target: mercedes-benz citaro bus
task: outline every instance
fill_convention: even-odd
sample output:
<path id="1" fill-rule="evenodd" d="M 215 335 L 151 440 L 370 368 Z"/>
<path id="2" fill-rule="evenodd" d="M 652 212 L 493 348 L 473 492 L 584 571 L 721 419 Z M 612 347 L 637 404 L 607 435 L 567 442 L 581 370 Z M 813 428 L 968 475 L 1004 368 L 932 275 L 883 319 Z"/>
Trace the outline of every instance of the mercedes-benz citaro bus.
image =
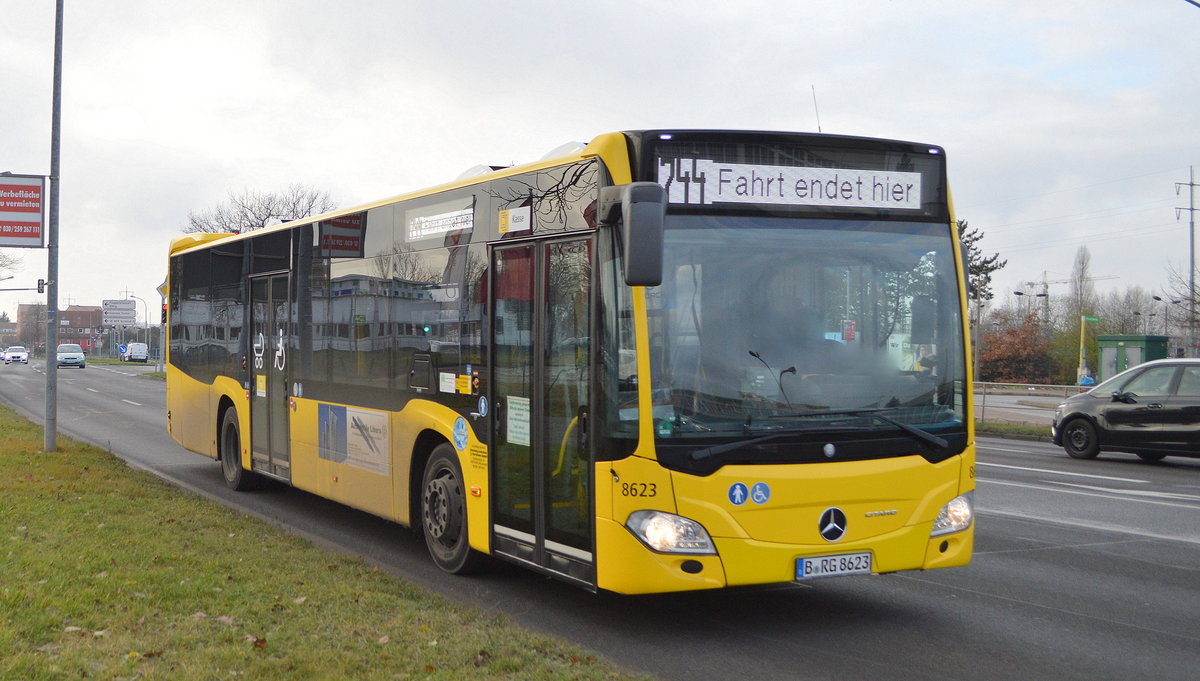
<path id="1" fill-rule="evenodd" d="M 219 460 L 227 485 L 242 490 L 267 477 L 411 527 L 423 535 L 435 564 L 452 573 L 471 572 L 487 554 L 590 589 L 631 594 L 706 589 L 966 565 L 973 550 L 974 457 L 963 262 L 951 209 L 942 148 L 928 144 L 815 134 L 689 130 L 610 133 L 527 166 L 481 169 L 450 184 L 242 234 L 182 236 L 170 244 L 167 427 L 182 446 Z"/>

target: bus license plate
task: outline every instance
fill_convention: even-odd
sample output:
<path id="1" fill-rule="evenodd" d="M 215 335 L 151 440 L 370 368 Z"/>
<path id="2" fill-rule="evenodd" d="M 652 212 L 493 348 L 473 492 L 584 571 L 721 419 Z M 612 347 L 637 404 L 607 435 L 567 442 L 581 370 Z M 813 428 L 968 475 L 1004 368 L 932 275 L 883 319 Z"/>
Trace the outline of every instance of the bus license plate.
<path id="1" fill-rule="evenodd" d="M 868 552 L 823 556 L 796 559 L 796 580 L 801 579 L 858 574 L 870 574 L 872 570 L 872 554 Z"/>

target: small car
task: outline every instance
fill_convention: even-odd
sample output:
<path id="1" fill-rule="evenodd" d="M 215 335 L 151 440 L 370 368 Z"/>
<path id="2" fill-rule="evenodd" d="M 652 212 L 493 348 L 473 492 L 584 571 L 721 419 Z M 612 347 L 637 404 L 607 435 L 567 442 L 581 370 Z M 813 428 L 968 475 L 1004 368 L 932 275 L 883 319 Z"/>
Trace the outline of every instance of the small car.
<path id="1" fill-rule="evenodd" d="M 76 366 L 80 368 L 86 368 L 86 357 L 84 352 L 80 345 L 76 344 L 60 344 L 57 348 L 57 367 Z"/>
<path id="2" fill-rule="evenodd" d="M 26 348 L 22 346 L 9 346 L 4 353 L 4 364 L 19 363 L 28 364 L 28 352 Z"/>
<path id="3" fill-rule="evenodd" d="M 1085 392 L 1071 397 L 1057 407 L 1051 426 L 1052 441 L 1073 458 L 1090 459 L 1102 452 L 1130 452 L 1147 461 L 1158 461 L 1167 456 L 1200 457 L 1200 358 L 1152 360 L 1124 371 Z"/>

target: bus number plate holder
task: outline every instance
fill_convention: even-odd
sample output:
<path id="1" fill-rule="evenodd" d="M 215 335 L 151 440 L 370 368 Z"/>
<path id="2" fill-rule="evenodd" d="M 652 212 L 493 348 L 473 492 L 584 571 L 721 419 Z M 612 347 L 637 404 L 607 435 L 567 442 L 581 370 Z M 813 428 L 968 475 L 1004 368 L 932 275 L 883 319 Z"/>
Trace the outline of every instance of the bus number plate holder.
<path id="1" fill-rule="evenodd" d="M 843 554 L 800 558 L 796 562 L 795 576 L 797 580 L 837 576 L 872 573 L 872 555 L 869 551 Z"/>

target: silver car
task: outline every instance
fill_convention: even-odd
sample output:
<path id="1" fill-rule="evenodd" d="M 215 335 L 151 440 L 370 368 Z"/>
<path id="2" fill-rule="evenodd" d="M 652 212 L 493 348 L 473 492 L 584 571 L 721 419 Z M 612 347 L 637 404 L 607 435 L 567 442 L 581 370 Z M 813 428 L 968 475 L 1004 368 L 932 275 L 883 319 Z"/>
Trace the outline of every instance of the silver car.
<path id="1" fill-rule="evenodd" d="M 4 364 L 19 363 L 28 364 L 28 352 L 26 348 L 22 346 L 10 346 L 4 351 Z"/>
<path id="2" fill-rule="evenodd" d="M 82 369 L 86 367 L 86 359 L 85 354 L 80 345 L 76 344 L 60 344 L 57 348 L 57 367 L 77 366 Z"/>

